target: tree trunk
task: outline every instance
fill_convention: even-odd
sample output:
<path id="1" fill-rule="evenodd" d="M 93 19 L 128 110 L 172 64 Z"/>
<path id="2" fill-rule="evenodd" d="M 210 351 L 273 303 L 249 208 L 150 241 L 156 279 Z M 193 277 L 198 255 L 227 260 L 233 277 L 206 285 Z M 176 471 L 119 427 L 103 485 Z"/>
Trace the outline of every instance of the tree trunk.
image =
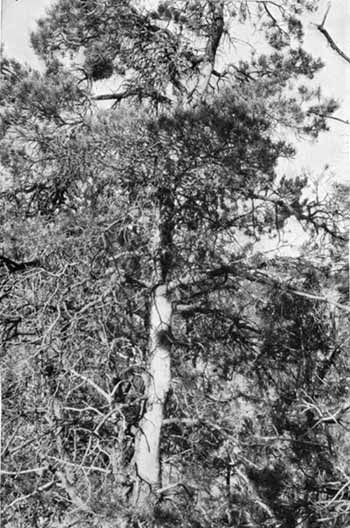
<path id="1" fill-rule="evenodd" d="M 134 493 L 134 504 L 145 510 L 152 509 L 157 497 L 155 493 L 161 486 L 160 442 L 165 403 L 170 385 L 170 361 L 171 339 L 172 305 L 168 295 L 167 280 L 172 261 L 172 242 L 174 225 L 173 212 L 173 202 L 170 189 L 160 188 L 159 193 L 159 202 L 155 222 L 156 227 L 153 240 L 154 269 L 153 278 L 154 289 L 151 300 L 149 324 L 149 365 L 148 370 L 149 380 L 145 395 L 146 401 L 146 408 L 145 413 L 140 422 L 135 439 L 134 459 L 138 480 Z"/>
<path id="2" fill-rule="evenodd" d="M 170 384 L 170 352 L 171 344 L 169 336 L 172 314 L 172 306 L 167 294 L 167 288 L 164 284 L 156 287 L 153 295 L 150 316 L 150 349 L 149 382 L 146 395 L 147 402 L 146 411 L 139 425 L 139 429 L 135 441 L 135 451 L 134 458 L 139 482 L 134 497 L 136 503 L 142 507 L 153 502 L 150 496 L 161 487 L 160 444 L 161 429 L 163 420 L 164 407 Z"/>

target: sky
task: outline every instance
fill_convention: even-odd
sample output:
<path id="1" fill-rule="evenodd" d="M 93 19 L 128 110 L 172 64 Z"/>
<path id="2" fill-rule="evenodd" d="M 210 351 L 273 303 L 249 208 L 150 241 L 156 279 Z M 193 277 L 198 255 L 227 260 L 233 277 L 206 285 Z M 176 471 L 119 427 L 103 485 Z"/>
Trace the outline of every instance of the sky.
<path id="1" fill-rule="evenodd" d="M 325 67 L 317 77 L 316 82 L 321 85 L 323 94 L 333 97 L 339 101 L 340 107 L 335 116 L 350 122 L 350 64 L 345 61 L 332 50 L 324 37 L 317 29 L 315 24 L 320 23 L 328 5 L 331 6 L 325 27 L 339 47 L 350 56 L 350 0 L 321 0 L 320 13 L 309 16 L 306 24 L 305 43 L 306 49 L 323 60 Z M 333 120 L 329 120 L 330 131 L 322 135 L 317 141 L 305 140 L 296 144 L 297 152 L 295 159 L 283 162 L 280 171 L 289 175 L 306 172 L 316 184 L 320 185 L 321 191 L 329 189 L 332 182 L 339 181 L 350 183 L 350 126 Z M 1 0 L 1 39 L 6 55 L 27 63 L 37 68 L 41 65 L 30 47 L 29 40 L 30 33 L 35 27 L 35 21 L 45 13 L 45 9 L 53 4 L 53 0 Z M 301 235 L 296 228 L 296 239 Z"/>

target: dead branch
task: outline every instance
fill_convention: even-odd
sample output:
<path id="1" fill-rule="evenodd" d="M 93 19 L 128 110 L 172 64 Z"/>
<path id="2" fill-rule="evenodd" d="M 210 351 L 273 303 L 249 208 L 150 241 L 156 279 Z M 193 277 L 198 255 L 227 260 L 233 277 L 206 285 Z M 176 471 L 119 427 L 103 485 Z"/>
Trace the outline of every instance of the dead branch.
<path id="1" fill-rule="evenodd" d="M 26 495 L 19 497 L 12 502 L 6 507 L 5 508 L 3 512 L 4 513 L 8 510 L 13 507 L 20 502 L 26 501 L 30 498 L 42 492 L 49 490 L 56 482 L 57 481 L 53 480 L 39 487 L 32 492 Z"/>
<path id="2" fill-rule="evenodd" d="M 60 481 L 60 484 L 58 484 L 67 494 L 73 505 L 80 511 L 84 511 L 92 514 L 92 511 L 86 502 L 84 502 L 82 498 L 77 494 L 75 487 L 70 484 L 64 472 L 59 472 L 58 470 L 57 475 Z"/>
<path id="3" fill-rule="evenodd" d="M 127 90 L 123 92 L 104 94 L 96 95 L 92 97 L 93 100 L 98 101 L 103 101 L 114 100 L 114 105 L 116 105 L 120 102 L 125 99 L 134 97 L 142 99 L 142 98 L 146 98 L 154 100 L 159 103 L 170 104 L 171 100 L 167 97 L 156 91 L 145 91 L 140 88 Z"/>
<path id="4" fill-rule="evenodd" d="M 26 470 L 13 471 L 9 471 L 4 469 L 0 469 L 0 475 L 2 474 L 11 476 L 15 476 L 32 473 L 37 473 L 41 474 L 44 471 L 48 469 L 48 466 L 40 466 L 40 467 L 25 469 Z"/>
<path id="5" fill-rule="evenodd" d="M 72 368 L 68 369 L 67 372 L 69 372 L 75 376 L 80 378 L 83 380 L 97 391 L 103 398 L 107 400 L 108 404 L 112 403 L 111 402 L 111 396 L 92 380 L 89 378 L 77 372 Z"/>
<path id="6" fill-rule="evenodd" d="M 310 110 L 309 113 L 316 115 L 325 119 L 331 119 L 344 124 L 349 125 L 350 125 L 350 121 L 334 116 L 326 114 L 323 114 L 313 111 Z"/>
<path id="7" fill-rule="evenodd" d="M 287 293 L 312 300 L 327 304 L 335 307 L 342 311 L 350 313 L 350 308 L 346 305 L 335 302 L 328 298 L 314 293 L 311 293 L 294 288 L 283 283 L 272 277 L 255 270 L 242 270 L 238 271 L 237 266 L 233 265 L 227 265 L 205 272 L 206 271 L 201 272 L 195 277 L 187 276 L 181 279 L 171 281 L 169 285 L 169 291 L 172 291 L 186 287 L 190 288 L 198 284 L 203 283 L 211 279 L 219 278 L 223 276 L 233 275 L 250 281 L 275 287 Z M 217 284 L 214 283 L 213 288 L 217 289 Z"/>
<path id="8" fill-rule="evenodd" d="M 332 37 L 329 33 L 325 28 L 324 26 L 328 15 L 330 10 L 330 4 L 329 4 L 326 11 L 322 21 L 321 24 L 316 25 L 317 28 L 322 34 L 326 39 L 331 48 L 341 57 L 348 63 L 350 64 L 350 57 L 343 52 L 341 48 L 337 45 Z"/>

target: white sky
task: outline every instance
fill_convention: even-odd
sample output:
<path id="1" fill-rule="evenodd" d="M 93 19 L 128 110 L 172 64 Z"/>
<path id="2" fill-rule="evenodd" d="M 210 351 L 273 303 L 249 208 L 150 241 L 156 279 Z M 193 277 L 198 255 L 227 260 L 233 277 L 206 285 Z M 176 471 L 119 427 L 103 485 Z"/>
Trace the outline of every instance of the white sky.
<path id="1" fill-rule="evenodd" d="M 304 171 L 312 175 L 315 181 L 319 180 L 322 186 L 327 187 L 333 181 L 339 180 L 350 183 L 350 126 L 332 120 L 329 122 L 330 132 L 323 134 L 317 141 L 305 140 L 296 144 L 298 151 L 296 158 L 283 163 L 280 169 L 288 174 L 297 174 Z M 350 65 L 336 54 L 330 47 L 323 36 L 313 24 L 320 23 L 328 4 L 328 0 L 321 0 L 321 7 L 319 13 L 310 17 L 306 27 L 305 47 L 316 56 L 320 56 L 326 65 L 315 82 L 321 85 L 324 94 L 336 98 L 341 105 L 339 109 L 335 115 L 350 122 Z M 45 13 L 45 8 L 52 4 L 53 0 L 0 0 L 2 9 L 1 40 L 4 46 L 5 53 L 9 56 L 37 67 L 39 63 L 29 45 L 29 35 L 31 30 L 35 29 L 35 20 Z M 350 56 L 350 0 L 332 0 L 331 7 L 326 24 L 326 28 L 339 46 L 346 54 Z M 323 178 L 319 178 L 327 164 L 328 168 Z M 301 231 L 296 230 L 296 244 Z"/>

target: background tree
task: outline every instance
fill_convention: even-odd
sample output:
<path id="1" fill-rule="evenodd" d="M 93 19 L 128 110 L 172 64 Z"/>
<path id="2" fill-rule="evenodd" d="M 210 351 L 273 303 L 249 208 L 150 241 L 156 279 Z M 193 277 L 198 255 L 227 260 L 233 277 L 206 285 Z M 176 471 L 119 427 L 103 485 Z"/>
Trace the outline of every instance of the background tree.
<path id="1" fill-rule="evenodd" d="M 315 137 L 327 127 L 325 117 L 337 107 L 334 101 L 322 99 L 319 88 L 309 88 L 309 81 L 323 65 L 302 49 L 302 13 L 315 8 L 308 2 L 289 2 L 284 4 L 198 1 L 161 3 L 153 10 L 128 2 L 60 1 L 39 22 L 31 43 L 47 65 L 44 74 L 31 71 L 10 60 L 3 59 L 1 163 L 9 184 L 3 195 L 2 314 L 5 391 L 4 461 L 6 481 L 5 522 L 31 526 L 75 522 L 83 526 L 177 526 L 274 526 L 321 525 L 324 499 L 332 511 L 337 493 L 328 483 L 337 482 L 348 500 L 344 479 L 330 462 L 334 447 L 329 425 L 318 415 L 329 408 L 326 383 L 336 385 L 335 364 L 348 368 L 341 341 L 331 331 L 322 287 L 325 271 L 302 259 L 269 259 L 254 251 L 254 241 L 279 231 L 292 215 L 311 229 L 344 239 L 330 208 L 303 196 L 306 178 L 279 178 L 275 168 L 280 158 L 293 156 L 294 150 L 282 136 L 283 128 Z M 262 31 L 261 52 L 231 61 L 232 46 L 238 38 L 240 26 Z M 326 526 L 335 526 L 346 518 L 347 510 L 336 512 Z M 112 100 L 113 108 L 99 111 L 92 101 Z M 101 93 L 106 78 L 116 86 L 112 93 Z"/>

